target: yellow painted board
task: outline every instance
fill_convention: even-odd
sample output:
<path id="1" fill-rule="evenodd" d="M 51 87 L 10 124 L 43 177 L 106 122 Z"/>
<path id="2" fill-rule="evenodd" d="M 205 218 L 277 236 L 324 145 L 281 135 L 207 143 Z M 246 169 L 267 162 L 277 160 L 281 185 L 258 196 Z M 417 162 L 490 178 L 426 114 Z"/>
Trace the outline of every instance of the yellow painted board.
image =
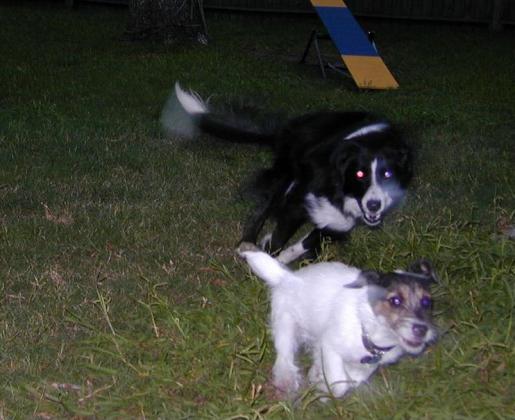
<path id="1" fill-rule="evenodd" d="M 311 0 L 312 5 L 315 7 L 347 7 L 345 3 L 341 0 Z"/>
<path id="2" fill-rule="evenodd" d="M 399 87 L 399 85 L 383 61 L 379 56 L 360 56 L 342 55 L 341 57 L 359 88 L 368 89 L 395 89 Z"/>

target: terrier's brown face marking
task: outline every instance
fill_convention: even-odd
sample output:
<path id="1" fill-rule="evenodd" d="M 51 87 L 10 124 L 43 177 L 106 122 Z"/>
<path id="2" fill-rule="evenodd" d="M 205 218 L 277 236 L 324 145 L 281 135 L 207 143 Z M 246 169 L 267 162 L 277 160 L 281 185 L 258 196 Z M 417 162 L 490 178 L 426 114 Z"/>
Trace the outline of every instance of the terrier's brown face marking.
<path id="1" fill-rule="evenodd" d="M 413 281 L 412 283 L 393 283 L 387 290 L 385 298 L 378 301 L 374 307 L 374 311 L 377 315 L 381 315 L 388 320 L 388 323 L 394 327 L 404 319 L 411 318 L 426 322 L 431 322 L 432 314 L 432 299 L 430 293 Z"/>
<path id="2" fill-rule="evenodd" d="M 423 350 L 426 344 L 433 340 L 436 336 L 436 332 L 432 322 L 432 299 L 427 285 L 410 277 L 408 273 L 400 275 L 394 274 L 387 275 L 386 280 L 388 284 L 385 295 L 372 304 L 373 310 L 376 315 L 384 320 L 399 338 L 402 346 L 409 352 L 413 354 L 418 354 Z"/>

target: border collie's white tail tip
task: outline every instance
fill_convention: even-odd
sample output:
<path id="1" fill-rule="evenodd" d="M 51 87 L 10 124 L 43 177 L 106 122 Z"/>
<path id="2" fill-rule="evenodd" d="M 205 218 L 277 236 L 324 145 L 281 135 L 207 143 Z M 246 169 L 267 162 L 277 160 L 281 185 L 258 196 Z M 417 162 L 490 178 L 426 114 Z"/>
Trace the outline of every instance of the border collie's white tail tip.
<path id="1" fill-rule="evenodd" d="M 167 101 L 163 109 L 160 120 L 162 126 L 166 134 L 177 139 L 188 139 L 194 137 L 197 133 L 198 129 L 197 125 L 199 115 L 209 112 L 207 106 L 197 93 L 191 91 L 187 92 L 181 88 L 180 83 L 176 81 L 174 89 Z"/>
<path id="2" fill-rule="evenodd" d="M 207 113 L 208 111 L 207 106 L 201 98 L 197 93 L 193 91 L 187 92 L 182 89 L 178 81 L 175 84 L 175 93 L 178 100 L 184 109 L 188 114 L 192 114 Z"/>

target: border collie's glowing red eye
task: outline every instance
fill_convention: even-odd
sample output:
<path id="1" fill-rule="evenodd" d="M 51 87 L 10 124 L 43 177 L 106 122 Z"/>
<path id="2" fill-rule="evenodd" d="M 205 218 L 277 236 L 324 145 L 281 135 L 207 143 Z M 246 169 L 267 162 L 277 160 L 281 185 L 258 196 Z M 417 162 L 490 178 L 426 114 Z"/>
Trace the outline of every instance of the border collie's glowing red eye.
<path id="1" fill-rule="evenodd" d="M 360 170 L 359 169 L 356 173 L 356 178 L 361 179 L 365 177 L 365 175 L 364 171 Z"/>

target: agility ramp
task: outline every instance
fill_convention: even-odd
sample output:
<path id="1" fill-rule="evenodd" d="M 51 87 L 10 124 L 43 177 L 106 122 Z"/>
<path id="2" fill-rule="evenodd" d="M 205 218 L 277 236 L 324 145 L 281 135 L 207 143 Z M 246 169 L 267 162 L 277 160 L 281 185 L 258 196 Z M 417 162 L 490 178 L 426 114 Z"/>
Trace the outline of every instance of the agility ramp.
<path id="1" fill-rule="evenodd" d="M 342 0 L 310 0 L 328 32 L 330 38 L 338 50 L 345 65 L 358 87 L 365 89 L 396 89 L 399 85 L 379 55 L 376 49 L 347 6 Z"/>

